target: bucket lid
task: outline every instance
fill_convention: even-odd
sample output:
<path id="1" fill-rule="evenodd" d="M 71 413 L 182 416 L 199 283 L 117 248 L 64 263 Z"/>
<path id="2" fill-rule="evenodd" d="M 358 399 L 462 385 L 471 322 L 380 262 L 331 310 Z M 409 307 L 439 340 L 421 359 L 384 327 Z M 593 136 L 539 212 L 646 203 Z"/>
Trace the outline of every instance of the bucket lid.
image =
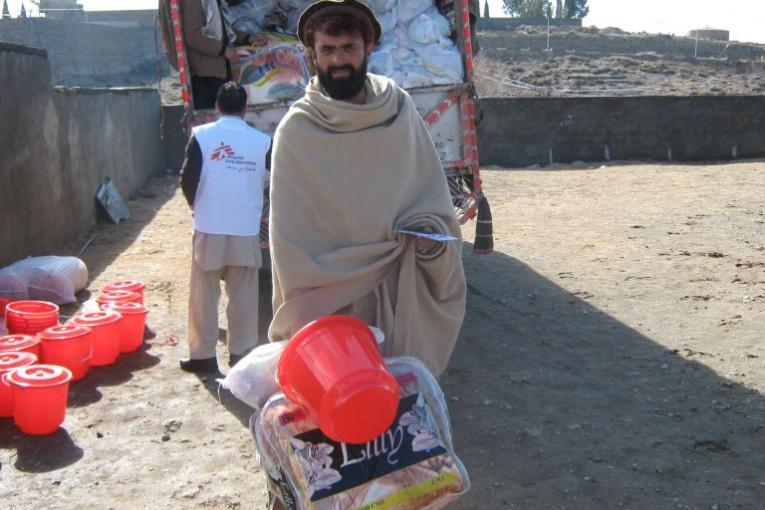
<path id="1" fill-rule="evenodd" d="M 0 352 L 9 351 L 17 351 L 27 349 L 40 343 L 40 340 L 37 336 L 21 334 L 17 334 L 15 335 L 8 335 L 0 337 Z"/>
<path id="2" fill-rule="evenodd" d="M 28 318 L 46 317 L 52 313 L 59 314 L 59 306 L 53 303 L 45 301 L 40 301 L 27 300 L 23 301 L 17 301 L 11 302 L 6 305 L 6 313 L 21 314 Z"/>
<path id="3" fill-rule="evenodd" d="M 149 310 L 145 306 L 140 304 L 140 303 L 128 301 L 116 301 L 114 302 L 110 302 L 104 305 L 106 310 L 112 310 L 124 315 L 136 315 L 147 314 Z"/>
<path id="4" fill-rule="evenodd" d="M 48 341 L 66 340 L 74 338 L 78 338 L 89 334 L 93 331 L 89 327 L 75 323 L 75 324 L 56 325 L 48 328 L 36 334 L 43 340 Z"/>
<path id="5" fill-rule="evenodd" d="M 25 366 L 33 364 L 37 362 L 37 356 L 33 353 L 22 351 L 12 351 L 10 352 L 0 352 L 0 374 Z"/>
<path id="6" fill-rule="evenodd" d="M 95 326 L 99 326 L 112 324 L 122 319 L 121 314 L 113 310 L 103 310 L 101 311 L 85 312 L 74 317 L 73 321 L 77 324 L 90 327 Z"/>
<path id="7" fill-rule="evenodd" d="M 72 377 L 72 372 L 68 369 L 59 365 L 37 364 L 19 368 L 11 372 L 6 376 L 6 380 L 12 385 L 37 388 L 56 386 L 70 381 Z"/>
<path id="8" fill-rule="evenodd" d="M 144 289 L 145 285 L 142 281 L 129 279 L 124 280 L 117 280 L 110 283 L 103 288 L 103 292 L 110 292 L 118 290 L 123 290 L 136 292 L 140 292 Z"/>
<path id="9" fill-rule="evenodd" d="M 140 294 L 127 290 L 113 290 L 115 291 L 102 292 L 100 296 L 97 298 L 97 302 L 102 303 L 125 301 L 139 301 L 141 298 Z"/>

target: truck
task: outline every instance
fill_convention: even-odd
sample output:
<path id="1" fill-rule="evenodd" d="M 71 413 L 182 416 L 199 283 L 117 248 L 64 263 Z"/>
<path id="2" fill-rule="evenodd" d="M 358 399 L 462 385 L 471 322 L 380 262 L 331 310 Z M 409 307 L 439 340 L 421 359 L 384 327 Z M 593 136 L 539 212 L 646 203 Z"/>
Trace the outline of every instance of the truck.
<path id="1" fill-rule="evenodd" d="M 445 85 L 435 85 L 406 88 L 428 128 L 441 162 L 460 225 L 477 218 L 474 251 L 483 254 L 491 252 L 493 248 L 490 211 L 480 177 L 477 130 L 477 97 L 473 81 L 473 45 L 468 0 L 438 0 L 438 8 L 447 13 L 456 45 L 462 55 L 464 74 L 461 82 Z M 184 111 L 184 120 L 187 128 L 216 120 L 216 111 L 194 109 L 191 94 L 191 79 L 186 54 L 181 17 L 180 0 L 169 0 L 173 32 Z M 273 136 L 277 126 L 289 109 L 290 101 L 276 101 L 248 104 L 245 119 L 261 131 Z M 268 249 L 268 202 L 266 193 L 260 236 L 262 248 Z"/>

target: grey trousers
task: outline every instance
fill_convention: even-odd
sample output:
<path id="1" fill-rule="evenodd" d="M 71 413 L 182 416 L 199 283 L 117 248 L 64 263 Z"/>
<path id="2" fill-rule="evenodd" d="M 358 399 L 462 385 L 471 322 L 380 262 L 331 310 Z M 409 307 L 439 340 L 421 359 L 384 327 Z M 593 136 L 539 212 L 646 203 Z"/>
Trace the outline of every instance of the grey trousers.
<path id="1" fill-rule="evenodd" d="M 255 347 L 258 342 L 258 300 L 259 296 L 258 273 L 260 262 L 260 253 L 255 240 L 256 253 L 249 255 L 251 242 L 248 238 L 231 238 L 235 236 L 217 236 L 196 232 L 194 242 L 194 253 L 192 259 L 188 324 L 188 341 L 191 360 L 215 357 L 215 350 L 218 338 L 218 306 L 221 294 L 221 278 L 223 278 L 229 300 L 226 312 L 228 322 L 227 339 L 229 353 L 239 355 Z M 230 264 L 241 260 L 243 252 L 248 254 L 241 262 L 248 265 Z"/>

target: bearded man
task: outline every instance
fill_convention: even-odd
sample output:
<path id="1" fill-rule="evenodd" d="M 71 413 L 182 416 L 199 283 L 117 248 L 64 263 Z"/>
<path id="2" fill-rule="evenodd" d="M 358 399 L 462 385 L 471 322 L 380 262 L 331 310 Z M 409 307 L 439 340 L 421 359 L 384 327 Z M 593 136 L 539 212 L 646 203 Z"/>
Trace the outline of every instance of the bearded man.
<path id="1" fill-rule="evenodd" d="M 305 93 L 290 109 L 276 130 L 272 162 L 270 223 L 274 317 L 268 333 L 271 341 L 287 339 L 308 322 L 330 314 L 349 314 L 383 330 L 387 338 L 381 348 L 383 355 L 405 355 L 420 358 L 436 376 L 441 374 L 448 364 L 465 312 L 466 285 L 461 259 L 460 230 L 440 161 L 428 131 L 410 96 L 390 79 L 367 73 L 367 61 L 382 32 L 373 12 L 360 0 L 321 0 L 310 5 L 299 19 L 298 37 L 308 49 L 317 71 Z M 402 230 L 447 233 L 458 240 L 441 242 L 398 232 Z"/>

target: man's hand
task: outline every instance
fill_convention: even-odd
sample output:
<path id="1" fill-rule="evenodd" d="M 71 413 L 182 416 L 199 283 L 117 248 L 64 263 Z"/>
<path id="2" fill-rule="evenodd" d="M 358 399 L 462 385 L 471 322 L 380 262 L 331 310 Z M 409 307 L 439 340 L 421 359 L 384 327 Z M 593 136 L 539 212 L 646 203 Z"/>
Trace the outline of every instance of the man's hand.
<path id="1" fill-rule="evenodd" d="M 239 62 L 240 58 L 236 51 L 232 48 L 231 47 L 227 47 L 224 52 L 224 56 L 229 62 L 233 64 L 237 64 Z"/>
<path id="2" fill-rule="evenodd" d="M 436 246 L 440 243 L 434 240 L 420 237 L 415 237 L 415 248 L 418 254 L 425 255 L 430 253 L 435 250 Z"/>

